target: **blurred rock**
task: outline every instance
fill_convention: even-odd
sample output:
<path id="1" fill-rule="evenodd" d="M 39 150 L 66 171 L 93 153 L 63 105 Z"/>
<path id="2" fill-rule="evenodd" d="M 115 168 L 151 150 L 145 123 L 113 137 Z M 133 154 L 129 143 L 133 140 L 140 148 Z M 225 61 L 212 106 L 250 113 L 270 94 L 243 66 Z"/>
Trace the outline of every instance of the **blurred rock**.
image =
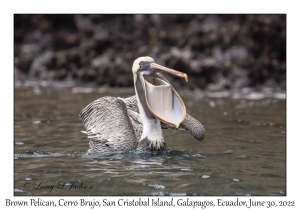
<path id="1" fill-rule="evenodd" d="M 198 88 L 211 90 L 234 89 L 248 87 L 259 89 L 266 86 L 285 89 L 286 85 L 286 15 L 147 15 L 96 15 L 14 15 L 14 50 L 15 76 L 16 80 L 39 79 L 48 81 L 55 80 L 66 80 L 118 87 L 126 87 L 133 86 L 131 67 L 134 60 L 138 57 L 147 55 L 153 57 L 157 63 L 185 72 L 189 75 L 189 84 L 177 78 L 170 78 L 175 87 L 183 86 L 193 90 Z"/>

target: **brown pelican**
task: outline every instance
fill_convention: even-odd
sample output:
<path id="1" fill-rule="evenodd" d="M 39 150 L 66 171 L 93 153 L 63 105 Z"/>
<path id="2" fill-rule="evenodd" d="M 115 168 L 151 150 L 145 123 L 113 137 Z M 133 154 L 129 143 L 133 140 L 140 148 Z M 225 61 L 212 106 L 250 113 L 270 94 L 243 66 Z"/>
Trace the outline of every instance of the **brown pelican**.
<path id="1" fill-rule="evenodd" d="M 187 75 L 181 72 L 161 66 L 155 63 L 153 58 L 149 57 L 140 57 L 134 61 L 132 69 L 134 80 L 134 86 L 136 95 L 127 98 L 111 97 L 103 97 L 95 101 L 88 105 L 81 111 L 80 115 L 86 130 L 81 132 L 88 134 L 90 148 L 88 153 L 93 154 L 100 154 L 102 155 L 132 151 L 142 152 L 147 151 L 166 151 L 166 144 L 163 137 L 162 128 L 168 128 L 177 129 L 189 132 L 195 139 L 200 140 L 204 139 L 205 131 L 201 123 L 186 113 L 185 105 L 179 95 L 166 78 L 158 72 L 163 71 L 185 79 L 187 80 Z"/>

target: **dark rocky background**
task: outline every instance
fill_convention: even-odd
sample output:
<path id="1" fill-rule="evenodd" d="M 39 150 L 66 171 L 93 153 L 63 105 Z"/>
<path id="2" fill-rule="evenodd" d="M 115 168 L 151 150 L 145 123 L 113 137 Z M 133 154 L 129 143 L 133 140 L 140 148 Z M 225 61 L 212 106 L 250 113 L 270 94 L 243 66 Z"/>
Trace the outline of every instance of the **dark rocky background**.
<path id="1" fill-rule="evenodd" d="M 14 57 L 15 81 L 35 80 L 58 81 L 73 81 L 79 85 L 83 84 L 114 87 L 133 87 L 133 80 L 131 68 L 133 62 L 137 57 L 148 55 L 154 58 L 157 63 L 186 73 L 190 76 L 188 83 L 178 78 L 170 78 L 175 85 L 194 89 L 198 88 L 212 90 L 235 89 L 246 87 L 251 87 L 259 90 L 264 87 L 269 87 L 284 90 L 286 86 L 286 15 L 130 15 L 71 15 L 47 14 L 39 15 L 18 14 L 14 16 Z"/>

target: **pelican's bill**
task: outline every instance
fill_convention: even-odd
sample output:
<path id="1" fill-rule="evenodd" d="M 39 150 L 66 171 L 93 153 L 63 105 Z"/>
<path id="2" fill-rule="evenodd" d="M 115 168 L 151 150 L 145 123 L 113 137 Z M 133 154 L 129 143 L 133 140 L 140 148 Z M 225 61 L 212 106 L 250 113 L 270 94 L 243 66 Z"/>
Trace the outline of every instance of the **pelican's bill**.
<path id="1" fill-rule="evenodd" d="M 159 120 L 167 124 L 172 125 L 178 128 L 179 126 L 184 120 L 186 116 L 186 109 L 184 104 L 180 96 L 167 79 L 157 72 L 156 74 L 149 75 L 141 74 L 140 77 L 147 106 L 149 110 L 152 114 L 155 117 Z"/>

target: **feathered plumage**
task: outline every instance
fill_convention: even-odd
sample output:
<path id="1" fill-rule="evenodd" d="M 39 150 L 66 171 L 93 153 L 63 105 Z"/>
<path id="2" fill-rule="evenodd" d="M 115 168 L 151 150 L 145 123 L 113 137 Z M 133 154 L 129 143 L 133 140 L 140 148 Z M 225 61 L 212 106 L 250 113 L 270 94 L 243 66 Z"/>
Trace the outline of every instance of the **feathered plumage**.
<path id="1" fill-rule="evenodd" d="M 136 95 L 128 98 L 103 97 L 91 103 L 81 111 L 80 116 L 86 129 L 85 133 L 87 134 L 90 141 L 90 146 L 89 153 L 102 155 L 130 151 L 134 150 L 139 152 L 150 151 L 166 151 L 166 144 L 163 137 L 162 128 L 175 128 L 189 132 L 193 137 L 199 140 L 203 140 L 205 131 L 201 123 L 186 113 L 186 108 L 183 101 L 177 92 L 167 79 L 157 71 L 163 71 L 178 77 L 188 80 L 188 76 L 184 73 L 165 67 L 155 63 L 153 58 L 147 56 L 138 58 L 133 62 L 132 71 L 134 79 L 134 87 Z"/>
<path id="2" fill-rule="evenodd" d="M 142 151 L 151 150 L 149 143 L 141 141 L 139 141 L 143 130 L 143 125 L 139 114 L 139 110 L 137 104 L 136 96 L 132 96 L 127 98 L 111 97 L 107 96 L 96 100 L 87 106 L 81 111 L 80 116 L 86 129 L 85 133 L 88 135 L 90 147 L 88 152 L 92 154 L 99 154 L 104 155 L 132 151 Z M 205 132 L 204 128 L 200 122 L 188 114 L 187 114 L 186 118 L 178 129 L 188 132 L 197 140 L 204 140 Z M 164 129 L 170 128 L 174 129 L 176 127 L 161 123 L 161 127 Z"/>

